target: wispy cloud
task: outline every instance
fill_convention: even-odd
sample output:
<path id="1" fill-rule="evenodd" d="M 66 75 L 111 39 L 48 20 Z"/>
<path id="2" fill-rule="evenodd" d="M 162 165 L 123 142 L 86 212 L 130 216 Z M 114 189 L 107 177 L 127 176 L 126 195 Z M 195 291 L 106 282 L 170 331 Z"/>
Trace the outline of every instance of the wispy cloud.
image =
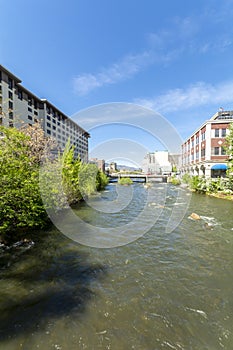
<path id="1" fill-rule="evenodd" d="M 214 85 L 203 82 L 199 82 L 191 85 L 184 89 L 177 88 L 177 89 L 170 90 L 165 93 L 161 95 L 150 98 L 136 99 L 134 102 L 139 104 L 143 106 L 154 110 L 160 112 L 171 112 L 181 110 L 185 110 L 202 106 L 207 105 L 214 105 L 219 104 L 219 106 L 225 103 L 233 102 L 233 81 L 227 81 Z"/>
<path id="2" fill-rule="evenodd" d="M 95 74 L 82 74 L 74 78 L 74 88 L 76 93 L 80 95 L 84 95 L 88 93 L 94 89 L 102 86 L 116 83 L 127 79 L 131 77 L 136 74 L 153 61 L 154 55 L 149 51 L 145 51 L 137 55 L 129 55 L 125 57 L 120 61 L 111 65 L 111 66 L 107 68 L 103 68 L 99 73 Z"/>
<path id="3" fill-rule="evenodd" d="M 145 45 L 145 49 L 135 54 L 127 54 L 122 58 L 106 67 L 100 69 L 96 73 L 90 72 L 80 74 L 73 79 L 74 92 L 80 96 L 86 95 L 97 88 L 118 83 L 130 79 L 153 64 L 165 64 L 173 62 L 183 56 L 194 55 L 205 55 L 207 54 L 226 51 L 233 43 L 232 39 L 233 31 L 226 23 L 226 14 L 230 9 L 230 4 L 232 0 L 227 0 L 225 6 L 220 6 L 218 10 L 214 11 L 206 8 L 204 12 L 191 16 L 182 18 L 178 17 L 171 19 L 167 28 L 162 28 L 155 32 L 147 33 Z M 221 29 L 213 36 L 213 31 L 217 23 Z M 207 34 L 203 37 L 202 31 L 205 30 Z M 194 91 L 198 87 L 193 87 Z M 201 85 L 197 89 L 201 89 Z"/>

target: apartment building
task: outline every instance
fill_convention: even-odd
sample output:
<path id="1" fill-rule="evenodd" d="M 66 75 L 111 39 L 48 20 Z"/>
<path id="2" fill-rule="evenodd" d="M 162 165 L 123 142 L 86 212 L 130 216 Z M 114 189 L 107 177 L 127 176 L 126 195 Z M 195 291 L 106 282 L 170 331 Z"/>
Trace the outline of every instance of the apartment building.
<path id="1" fill-rule="evenodd" d="M 21 85 L 21 80 L 14 75 L 5 68 L 0 65 L 0 124 L 10 127 L 14 127 L 19 128 L 26 124 L 32 125 L 37 122 L 40 122 L 46 136 L 54 138 L 61 149 L 63 150 L 68 140 L 75 146 L 75 156 L 79 155 L 82 160 L 87 161 L 88 159 L 88 138 L 90 137 L 89 133 L 82 128 L 76 123 L 51 103 L 45 99 L 41 99 Z"/>
<path id="2" fill-rule="evenodd" d="M 221 109 L 208 120 L 203 123 L 182 145 L 182 173 L 188 173 L 191 175 L 200 175 L 208 177 L 217 177 L 226 175 L 228 157 L 226 155 L 224 144 L 225 138 L 228 133 L 230 123 L 233 122 L 233 111 L 225 111 Z"/>

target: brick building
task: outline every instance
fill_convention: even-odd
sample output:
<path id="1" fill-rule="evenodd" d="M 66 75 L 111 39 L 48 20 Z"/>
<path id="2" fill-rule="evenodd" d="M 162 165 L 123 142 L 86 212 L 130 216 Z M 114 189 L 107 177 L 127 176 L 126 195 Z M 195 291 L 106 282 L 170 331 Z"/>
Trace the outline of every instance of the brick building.
<path id="1" fill-rule="evenodd" d="M 220 110 L 209 119 L 202 124 L 182 145 L 182 166 L 181 168 L 182 174 L 187 173 L 191 175 L 203 175 L 207 177 L 217 177 L 226 175 L 227 163 L 228 158 L 225 151 L 224 146 L 225 137 L 228 133 L 230 123 L 233 122 L 233 111 L 228 111 Z"/>

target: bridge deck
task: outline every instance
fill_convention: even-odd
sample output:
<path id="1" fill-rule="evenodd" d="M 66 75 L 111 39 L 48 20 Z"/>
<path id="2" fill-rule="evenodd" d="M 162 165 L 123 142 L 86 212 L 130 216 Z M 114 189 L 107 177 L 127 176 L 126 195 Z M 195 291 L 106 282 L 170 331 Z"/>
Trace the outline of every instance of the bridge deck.
<path id="1" fill-rule="evenodd" d="M 145 181 L 144 182 L 156 181 L 159 182 L 167 182 L 167 175 L 157 175 L 137 174 L 126 174 L 118 173 L 114 173 L 108 175 L 110 179 L 116 179 L 120 178 L 129 177 L 132 181 L 137 182 L 137 180 L 141 179 Z"/>

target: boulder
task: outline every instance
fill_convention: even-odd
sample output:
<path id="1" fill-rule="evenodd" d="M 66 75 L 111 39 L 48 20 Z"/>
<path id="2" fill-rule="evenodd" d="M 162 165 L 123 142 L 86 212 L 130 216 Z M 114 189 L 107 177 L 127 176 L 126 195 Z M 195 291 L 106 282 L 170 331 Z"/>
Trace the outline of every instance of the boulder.
<path id="1" fill-rule="evenodd" d="M 190 216 L 191 219 L 196 220 L 200 220 L 201 219 L 199 215 L 195 213 L 192 213 Z"/>

